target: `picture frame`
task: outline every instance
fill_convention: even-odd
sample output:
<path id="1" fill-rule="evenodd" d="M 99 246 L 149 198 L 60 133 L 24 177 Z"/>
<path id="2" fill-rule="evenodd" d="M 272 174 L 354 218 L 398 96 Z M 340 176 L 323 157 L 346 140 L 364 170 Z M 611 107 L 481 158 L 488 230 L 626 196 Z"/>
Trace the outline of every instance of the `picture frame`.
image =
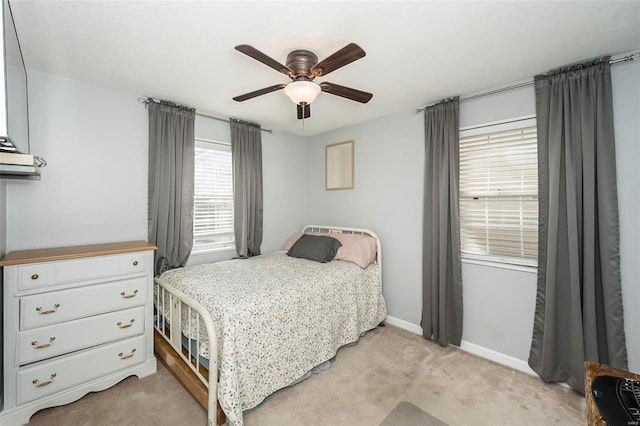
<path id="1" fill-rule="evenodd" d="M 354 189 L 354 140 L 347 141 L 331 144 L 325 146 L 325 190 L 345 190 Z"/>

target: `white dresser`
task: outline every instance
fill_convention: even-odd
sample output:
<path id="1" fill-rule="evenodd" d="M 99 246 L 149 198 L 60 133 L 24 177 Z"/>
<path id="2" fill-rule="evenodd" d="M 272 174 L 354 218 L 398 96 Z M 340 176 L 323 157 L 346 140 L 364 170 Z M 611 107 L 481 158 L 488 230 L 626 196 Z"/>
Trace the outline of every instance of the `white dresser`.
<path id="1" fill-rule="evenodd" d="M 156 361 L 153 354 L 153 298 L 152 291 L 154 246 L 145 241 L 10 252 L 0 262 L 3 268 L 4 340 L 3 344 L 4 394 L 0 422 L 2 426 L 23 425 L 38 410 L 75 401 L 89 392 L 103 390 L 132 375 L 142 377 L 156 372 Z"/>

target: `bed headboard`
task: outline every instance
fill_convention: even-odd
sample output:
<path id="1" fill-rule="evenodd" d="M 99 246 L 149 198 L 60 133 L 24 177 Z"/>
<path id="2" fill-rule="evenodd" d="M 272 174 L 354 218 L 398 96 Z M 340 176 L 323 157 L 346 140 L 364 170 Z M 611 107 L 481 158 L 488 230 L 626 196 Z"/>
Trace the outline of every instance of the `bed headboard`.
<path id="1" fill-rule="evenodd" d="M 366 229 L 334 226 L 316 225 L 306 225 L 302 230 L 303 233 L 308 232 L 321 233 L 325 233 L 329 234 L 334 233 L 339 233 L 361 235 L 369 236 L 375 239 L 377 251 L 376 256 L 376 262 L 378 266 L 381 274 L 382 272 L 382 259 L 381 244 L 379 238 L 373 231 Z"/>

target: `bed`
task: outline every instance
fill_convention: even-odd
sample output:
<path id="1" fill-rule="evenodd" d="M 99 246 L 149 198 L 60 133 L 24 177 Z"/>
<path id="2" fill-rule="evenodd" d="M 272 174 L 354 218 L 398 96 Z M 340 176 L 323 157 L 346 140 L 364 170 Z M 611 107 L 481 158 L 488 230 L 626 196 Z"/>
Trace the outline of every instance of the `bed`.
<path id="1" fill-rule="evenodd" d="M 364 229 L 310 225 L 290 237 L 281 251 L 255 257 L 175 269 L 156 277 L 154 289 L 156 346 L 159 356 L 208 411 L 208 421 L 211 426 L 222 423 L 225 415 L 229 426 L 243 425 L 242 412 L 258 405 L 269 395 L 306 377 L 313 368 L 334 357 L 339 347 L 356 342 L 362 334 L 378 326 L 386 317 L 386 307 L 382 292 L 381 245 L 374 232 Z M 334 259 L 328 262 L 301 254 L 303 244 L 315 243 L 329 241 Z M 169 345 L 172 353 L 170 358 L 166 351 Z"/>

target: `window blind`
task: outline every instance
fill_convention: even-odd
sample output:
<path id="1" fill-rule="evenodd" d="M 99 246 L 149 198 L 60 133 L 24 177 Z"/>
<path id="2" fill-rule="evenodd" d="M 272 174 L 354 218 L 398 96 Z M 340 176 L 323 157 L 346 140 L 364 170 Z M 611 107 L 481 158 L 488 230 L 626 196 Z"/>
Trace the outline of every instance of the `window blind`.
<path id="1" fill-rule="evenodd" d="M 483 134 L 464 135 L 461 131 L 460 148 L 460 185 L 459 189 L 460 205 L 461 250 L 463 254 L 480 255 L 511 259 L 515 263 L 534 264 L 537 258 L 538 238 L 538 188 L 537 165 L 537 136 L 535 126 L 490 132 L 492 127 L 485 128 Z"/>
<path id="2" fill-rule="evenodd" d="M 197 140 L 195 148 L 194 181 L 194 251 L 198 251 L 234 247 L 232 165 L 231 150 L 229 145 L 218 143 L 205 142 Z"/>

